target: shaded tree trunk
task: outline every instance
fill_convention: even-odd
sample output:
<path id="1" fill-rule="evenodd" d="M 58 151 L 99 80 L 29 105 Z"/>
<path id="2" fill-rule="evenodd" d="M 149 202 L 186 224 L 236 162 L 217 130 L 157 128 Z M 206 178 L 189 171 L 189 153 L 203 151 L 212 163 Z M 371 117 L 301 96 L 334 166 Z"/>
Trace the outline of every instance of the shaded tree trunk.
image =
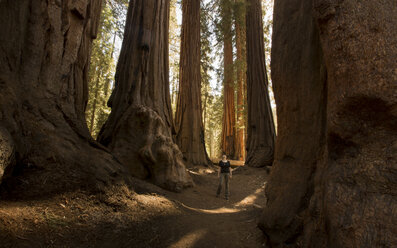
<path id="1" fill-rule="evenodd" d="M 237 17 L 235 18 L 236 38 L 237 62 L 237 115 L 236 146 L 236 150 L 235 155 L 238 160 L 245 160 L 245 125 L 244 102 L 244 86 L 246 79 L 245 53 L 244 47 L 245 45 L 245 32 L 243 24 L 245 24 L 245 17 L 242 21 Z"/>
<path id="2" fill-rule="evenodd" d="M 260 0 L 247 0 L 248 5 L 246 19 L 247 31 L 246 35 L 247 49 L 247 90 L 248 112 L 248 122 L 247 153 L 246 164 L 254 167 L 271 166 L 273 162 L 275 137 L 275 130 L 268 89 L 268 81 L 266 69 L 263 35 L 262 10 Z"/>
<path id="3" fill-rule="evenodd" d="M 232 159 L 235 159 L 235 137 L 236 120 L 235 111 L 235 101 L 234 97 L 235 93 L 234 87 L 233 68 L 233 59 L 232 30 L 232 15 L 230 7 L 225 6 L 222 15 L 224 26 L 224 80 L 223 85 L 224 83 L 224 99 L 223 110 L 224 108 L 223 116 L 222 137 L 221 144 L 222 152 Z"/>
<path id="4" fill-rule="evenodd" d="M 175 117 L 176 141 L 183 154 L 184 158 L 188 165 L 206 165 L 210 163 L 206 152 L 205 145 L 201 99 L 201 83 L 200 60 L 200 0 L 183 0 L 182 5 L 183 16 L 182 23 L 181 43 L 179 91 Z"/>
<path id="5" fill-rule="evenodd" d="M 102 0 L 78 1 L 49 1 L 7 0 L 0 2 L 0 122 L 1 136 L 9 136 L 8 142 L 15 150 L 14 162 L 16 170 L 25 183 L 21 184 L 18 179 L 12 178 L 6 182 L 8 189 L 12 189 L 22 195 L 48 194 L 52 192 L 58 193 L 86 186 L 90 188 L 101 188 L 122 178 L 123 170 L 121 166 L 107 150 L 91 138 L 85 120 L 84 112 L 87 101 L 87 78 L 92 39 L 96 36 Z M 0 143 L 5 140 L 0 137 Z"/>
<path id="6" fill-rule="evenodd" d="M 274 23 L 271 67 L 278 117 L 278 132 L 275 162 L 266 188 L 267 204 L 260 222 L 272 247 L 281 247 L 296 244 L 301 247 L 397 247 L 396 234 L 397 229 L 395 210 L 397 206 L 396 193 L 397 165 L 397 86 L 396 82 L 397 54 L 396 42 L 397 6 L 394 1 L 360 1 L 354 0 L 334 1 L 276 0 L 274 8 Z"/>
<path id="7" fill-rule="evenodd" d="M 109 100 L 109 105 L 112 111 L 107 122 L 103 127 L 98 137 L 99 141 L 108 147 L 129 170 L 131 174 L 137 177 L 150 180 L 156 184 L 167 189 L 178 191 L 185 187 L 192 185 L 192 181 L 186 170 L 180 150 L 173 142 L 172 137 L 173 126 L 169 87 L 168 60 L 169 0 L 140 0 L 138 1 L 130 1 L 127 18 L 123 43 L 117 67 L 115 81 L 115 88 Z"/>
<path id="8" fill-rule="evenodd" d="M 274 163 L 267 186 L 266 193 L 269 200 L 261 222 L 262 227 L 271 238 L 272 243 L 281 243 L 293 236 L 298 230 L 302 230 L 303 219 L 301 210 L 309 206 L 310 197 L 313 191 L 313 181 L 316 164 L 321 158 L 322 150 L 325 143 L 323 126 L 326 120 L 326 70 L 323 60 L 321 46 L 315 22 L 310 14 L 312 5 L 311 1 L 297 0 L 293 2 L 277 0 L 274 7 L 274 25 L 271 58 L 273 88 L 277 107 L 278 130 Z M 297 9 L 298 20 L 282 13 L 285 8 Z M 275 226 L 275 220 L 283 220 L 278 222 Z"/>

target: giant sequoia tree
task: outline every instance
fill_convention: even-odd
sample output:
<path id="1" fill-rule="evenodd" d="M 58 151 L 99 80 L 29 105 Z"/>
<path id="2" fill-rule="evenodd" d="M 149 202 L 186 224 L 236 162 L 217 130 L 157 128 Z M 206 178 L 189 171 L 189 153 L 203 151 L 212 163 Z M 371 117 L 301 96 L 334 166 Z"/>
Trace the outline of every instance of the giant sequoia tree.
<path id="1" fill-rule="evenodd" d="M 182 28 L 181 39 L 179 92 L 175 116 L 176 138 L 177 143 L 182 152 L 187 163 L 193 165 L 201 165 L 208 164 L 209 160 L 205 149 L 204 130 L 202 118 L 201 93 L 200 51 L 200 0 L 184 0 L 182 3 Z"/>
<path id="2" fill-rule="evenodd" d="M 236 141 L 235 137 L 236 130 L 235 101 L 235 97 L 233 69 L 233 48 L 232 25 L 232 6 L 230 0 L 222 0 L 221 3 L 222 33 L 223 33 L 223 47 L 224 51 L 223 66 L 224 74 L 223 85 L 224 91 L 223 89 L 224 99 L 223 108 L 224 112 L 223 115 L 222 138 L 221 145 L 223 153 L 224 153 L 231 158 L 235 158 L 235 145 Z"/>
<path id="3" fill-rule="evenodd" d="M 302 247 L 397 247 L 396 233 L 397 185 L 397 96 L 396 72 L 397 64 L 397 34 L 395 30 L 397 23 L 397 5 L 392 1 L 359 1 L 355 0 L 335 1 L 318 0 L 313 2 L 304 0 L 275 0 L 272 54 L 272 76 L 276 99 L 279 129 L 274 166 L 266 188 L 267 204 L 264 210 L 261 226 L 273 247 L 283 247 L 294 243 Z"/>
<path id="4" fill-rule="evenodd" d="M 260 0 L 247 0 L 248 4 L 247 9 L 246 21 L 247 63 L 247 100 L 248 104 L 247 147 L 247 153 L 246 164 L 255 167 L 268 166 L 272 165 L 273 161 L 275 138 L 275 130 L 268 89 L 268 80 L 266 71 L 263 35 L 262 10 Z"/>
<path id="5" fill-rule="evenodd" d="M 172 136 L 173 125 L 169 90 L 168 55 L 169 0 L 140 0 L 130 2 L 122 47 L 116 72 L 115 87 L 109 101 L 112 111 L 107 122 L 102 129 L 99 135 L 99 141 L 108 147 L 115 155 L 129 170 L 131 174 L 140 178 L 148 179 L 157 184 L 168 189 L 177 191 L 192 184 L 191 178 L 187 173 L 180 150 L 177 145 L 173 143 Z"/>
<path id="6" fill-rule="evenodd" d="M 102 0 L 74 1 L 38 1 L 7 0 L 0 2 L 0 161 L 0 169 L 8 164 L 5 172 L 11 172 L 9 165 L 16 165 L 18 172 L 23 172 L 23 184 L 18 180 L 9 180 L 10 186 L 22 194 L 44 194 L 50 192 L 59 192 L 86 185 L 90 187 L 102 186 L 115 180 L 119 180 L 122 167 L 105 148 L 92 140 L 85 123 L 84 112 L 87 99 L 87 76 L 92 40 L 96 35 Z"/>

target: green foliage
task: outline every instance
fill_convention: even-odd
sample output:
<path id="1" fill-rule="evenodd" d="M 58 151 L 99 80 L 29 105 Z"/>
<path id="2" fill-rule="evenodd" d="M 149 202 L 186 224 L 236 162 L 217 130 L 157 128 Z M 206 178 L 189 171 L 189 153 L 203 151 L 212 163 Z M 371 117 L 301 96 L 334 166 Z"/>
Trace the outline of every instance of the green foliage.
<path id="1" fill-rule="evenodd" d="M 200 52 L 201 58 L 201 80 L 202 88 L 205 89 L 210 85 L 211 78 L 210 73 L 213 69 L 214 58 L 211 56 L 212 52 L 211 41 L 211 37 L 212 35 L 210 27 L 211 23 L 210 22 L 212 18 L 210 11 L 210 5 L 205 3 L 201 2 L 200 25 L 200 36 L 201 48 Z"/>
<path id="2" fill-rule="evenodd" d="M 262 9 L 264 28 L 264 38 L 265 48 L 266 66 L 269 83 L 269 94 L 272 106 L 273 115 L 276 126 L 277 126 L 276 106 L 274 97 L 273 90 L 271 75 L 271 38 L 272 34 L 273 18 L 272 19 L 274 1 L 272 0 L 262 0 Z"/>
<path id="3" fill-rule="evenodd" d="M 273 10 L 273 0 L 262 0 L 262 11 L 264 30 L 264 37 L 266 60 L 266 64 L 268 75 L 269 80 L 269 84 L 271 83 L 270 70 L 270 63 L 271 57 L 270 59 L 271 49 L 271 39 L 273 22 L 272 18 Z"/>
<path id="4" fill-rule="evenodd" d="M 178 10 L 181 11 L 181 3 L 176 0 L 171 0 L 170 5 L 170 12 L 169 35 L 169 71 L 170 87 L 171 103 L 173 111 L 171 112 L 175 113 L 176 109 L 177 96 L 179 89 L 179 63 L 180 59 L 181 27 L 177 20 Z"/>
<path id="5" fill-rule="evenodd" d="M 234 0 L 215 0 L 211 1 L 211 6 L 212 10 L 216 13 L 214 16 L 214 31 L 218 45 L 222 44 L 225 37 L 228 38 L 233 37 L 233 27 L 232 23 L 233 17 L 233 13 L 235 6 Z"/>
<path id="6" fill-rule="evenodd" d="M 116 44 L 116 36 L 122 38 L 128 2 L 127 0 L 109 0 L 104 2 L 104 4 L 101 15 L 100 26 L 98 32 L 97 38 L 93 43 L 90 68 L 88 73 L 89 79 L 88 85 L 89 93 L 89 98 L 86 109 L 86 117 L 88 126 L 92 136 L 96 137 L 102 126 L 110 113 L 110 108 L 108 108 L 106 104 L 111 92 L 112 87 L 114 83 Z"/>
<path id="7" fill-rule="evenodd" d="M 219 86 L 211 87 L 211 79 L 212 81 L 211 71 L 214 71 L 214 62 L 212 42 L 213 38 L 213 26 L 212 28 L 213 17 L 212 2 L 205 3 L 201 2 L 200 24 L 201 34 L 201 89 L 203 113 L 203 118 L 205 133 L 206 149 L 210 157 L 217 157 L 220 153 L 220 146 L 222 125 L 223 105 L 222 97 L 217 94 Z"/>
<path id="8" fill-rule="evenodd" d="M 205 133 L 206 145 L 207 151 L 210 157 L 219 157 L 221 154 L 221 141 L 222 127 L 223 105 L 223 96 L 215 94 L 210 94 L 207 99 L 206 123 L 205 128 Z"/>

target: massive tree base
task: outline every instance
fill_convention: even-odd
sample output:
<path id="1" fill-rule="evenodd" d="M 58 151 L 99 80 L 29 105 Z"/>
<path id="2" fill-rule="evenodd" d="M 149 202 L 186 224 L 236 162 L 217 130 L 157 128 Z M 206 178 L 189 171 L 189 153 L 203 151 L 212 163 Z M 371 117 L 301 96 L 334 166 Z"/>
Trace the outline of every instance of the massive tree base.
<path id="1" fill-rule="evenodd" d="M 52 194 L 84 188 L 91 191 L 100 191 L 110 185 L 129 183 L 129 179 L 123 167 L 108 150 L 94 140 L 86 133 L 79 131 L 72 120 L 68 118 L 62 110 L 48 103 L 37 101 L 35 106 L 29 104 L 30 100 L 25 100 L 26 106 L 31 106 L 29 110 L 10 107 L 6 113 L 2 108 L 3 117 L 0 121 L 7 128 L 0 128 L 1 166 L 9 164 L 5 171 L 7 175 L 2 184 L 3 193 L 12 197 L 32 197 Z"/>
<path id="2" fill-rule="evenodd" d="M 98 0 L 74 1 L 47 1 L 8 0 L 0 2 L 0 139 L 0 170 L 5 172 L 7 177 L 2 182 L 2 193 L 11 197 L 46 196 L 66 191 L 72 191 L 83 187 L 89 190 L 101 190 L 108 185 L 128 182 L 128 177 L 120 163 L 103 147 L 90 137 L 85 121 L 84 111 L 87 98 L 87 75 L 92 41 L 95 37 L 102 1 Z"/>
<path id="3" fill-rule="evenodd" d="M 279 122 L 275 161 L 266 190 L 268 200 L 260 224 L 272 247 L 397 247 L 397 217 L 395 212 L 397 208 L 397 121 L 396 46 L 397 6 L 391 1 L 359 1 L 355 0 L 335 1 L 312 1 L 296 0 L 292 1 L 276 0 L 275 4 L 272 55 L 272 71 Z"/>
<path id="4" fill-rule="evenodd" d="M 83 188 L 92 191 L 100 191 L 110 185 L 128 184 L 129 180 L 122 165 L 106 149 L 89 137 L 85 137 L 68 124 L 61 111 L 57 111 L 56 108 L 43 109 L 39 107 L 26 111 L 12 111 L 18 116 L 15 120 L 7 116 L 7 125 L 12 122 L 22 124 L 15 130 L 8 125 L 8 131 L 4 128 L 0 128 L 1 142 L 1 164 L 5 162 L 9 164 L 6 170 L 7 176 L 2 184 L 3 194 L 12 197 L 33 197 L 49 195 Z M 40 111 L 54 111 L 51 116 L 40 115 Z M 6 134 L 7 132 L 12 133 L 13 137 Z"/>
<path id="5" fill-rule="evenodd" d="M 147 179 L 160 186 L 169 190 L 178 192 L 187 187 L 193 186 L 193 182 L 183 163 L 183 157 L 178 147 L 173 141 L 168 132 L 168 128 L 164 123 L 161 117 L 154 110 L 142 105 L 133 105 L 128 108 L 113 131 L 111 141 L 107 146 L 112 150 L 115 155 L 128 169 L 132 175 L 141 179 Z"/>

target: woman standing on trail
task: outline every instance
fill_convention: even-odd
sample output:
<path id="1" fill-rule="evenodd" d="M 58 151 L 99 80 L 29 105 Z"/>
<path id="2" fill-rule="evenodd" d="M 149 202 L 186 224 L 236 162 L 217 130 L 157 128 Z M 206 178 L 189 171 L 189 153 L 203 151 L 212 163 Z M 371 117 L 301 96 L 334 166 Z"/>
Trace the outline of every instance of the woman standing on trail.
<path id="1" fill-rule="evenodd" d="M 225 199 L 228 200 L 229 194 L 229 178 L 232 178 L 232 171 L 230 163 L 230 161 L 228 161 L 226 155 L 223 155 L 221 160 L 218 165 L 220 167 L 218 171 L 219 183 L 216 195 L 216 197 L 219 197 L 220 194 L 222 189 L 222 184 L 224 180 L 225 183 Z"/>

